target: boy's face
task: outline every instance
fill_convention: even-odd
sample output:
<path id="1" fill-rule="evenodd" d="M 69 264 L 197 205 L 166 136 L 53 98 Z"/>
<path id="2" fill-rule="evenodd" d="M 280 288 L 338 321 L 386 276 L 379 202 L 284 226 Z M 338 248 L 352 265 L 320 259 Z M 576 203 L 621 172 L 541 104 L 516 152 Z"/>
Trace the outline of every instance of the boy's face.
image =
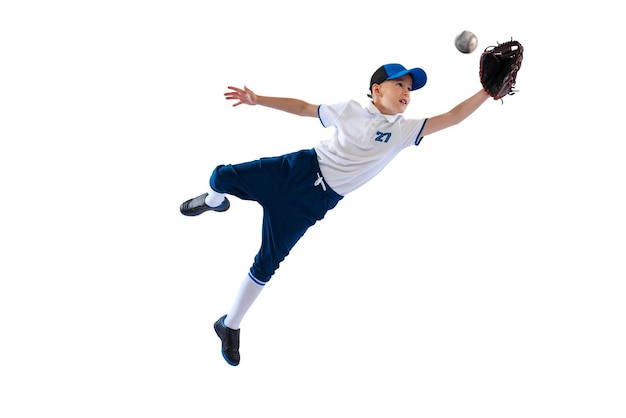
<path id="1" fill-rule="evenodd" d="M 392 80 L 387 80 L 377 85 L 373 86 L 372 96 L 374 104 L 380 111 L 383 114 L 395 114 L 404 113 L 410 102 L 410 94 L 413 80 L 411 76 L 408 74 Z"/>

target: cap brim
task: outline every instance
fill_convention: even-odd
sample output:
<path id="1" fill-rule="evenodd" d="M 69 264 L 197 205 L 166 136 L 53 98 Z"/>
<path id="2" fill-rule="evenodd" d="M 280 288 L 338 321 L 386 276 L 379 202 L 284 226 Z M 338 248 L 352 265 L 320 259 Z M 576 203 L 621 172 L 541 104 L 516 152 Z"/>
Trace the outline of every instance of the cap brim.
<path id="1" fill-rule="evenodd" d="M 416 90 L 421 88 L 425 85 L 427 81 L 427 77 L 425 71 L 420 68 L 413 68 L 413 69 L 401 71 L 389 76 L 386 80 L 391 80 L 396 79 L 405 75 L 409 73 L 412 77 L 413 81 L 411 91 Z"/>

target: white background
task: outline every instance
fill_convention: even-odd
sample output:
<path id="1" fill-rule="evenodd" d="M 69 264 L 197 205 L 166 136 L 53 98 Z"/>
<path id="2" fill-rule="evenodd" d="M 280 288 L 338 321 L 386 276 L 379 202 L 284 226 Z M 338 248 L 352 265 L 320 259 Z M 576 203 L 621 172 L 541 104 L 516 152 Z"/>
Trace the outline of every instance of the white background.
<path id="1" fill-rule="evenodd" d="M 1 262 L 0 303 L 0 416 L 5 417 L 358 417 L 626 417 L 625 269 L 623 82 L 624 59 L 619 52 L 617 3 L 597 2 L 584 8 L 487 2 L 350 2 L 65 1 L 4 1 L 0 7 Z M 180 203 L 205 191 L 213 167 L 309 148 L 331 134 L 319 122 L 258 107 L 233 107 L 222 97 L 228 85 L 247 85 L 259 94 L 296 97 L 317 104 L 356 99 L 366 104 L 369 78 L 378 66 L 391 61 L 424 68 L 430 76 L 426 87 L 414 93 L 405 117 L 427 117 L 442 113 L 479 90 L 478 60 L 481 49 L 512 38 L 522 41 L 526 52 L 515 96 L 488 102 L 464 123 L 424 139 L 419 147 L 402 152 L 377 178 L 349 196 L 303 237 L 242 322 L 242 362 L 236 369 L 224 363 L 212 325 L 229 308 L 259 246 L 261 210 L 258 205 L 233 198 L 230 212 L 187 219 L 179 214 Z M 465 28 L 479 35 L 479 50 L 467 56 L 454 50 L 454 36 Z"/>

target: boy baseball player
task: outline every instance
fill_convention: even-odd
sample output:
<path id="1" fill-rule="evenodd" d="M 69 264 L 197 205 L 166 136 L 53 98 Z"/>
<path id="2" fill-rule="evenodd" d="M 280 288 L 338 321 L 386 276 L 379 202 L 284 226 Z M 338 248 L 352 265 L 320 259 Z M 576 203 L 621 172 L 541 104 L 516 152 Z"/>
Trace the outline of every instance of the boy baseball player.
<path id="1" fill-rule="evenodd" d="M 207 211 L 226 212 L 231 205 L 226 195 L 259 202 L 263 209 L 262 243 L 229 311 L 215 322 L 214 328 L 222 343 L 222 354 L 228 365 L 237 366 L 240 362 L 239 344 L 240 324 L 246 313 L 289 252 L 306 231 L 339 203 L 341 199 L 373 178 L 403 149 L 418 145 L 423 137 L 462 122 L 491 97 L 482 89 L 447 112 L 433 117 L 421 119 L 405 119 L 402 115 L 410 103 L 412 91 L 422 88 L 428 79 L 422 68 L 407 69 L 398 63 L 382 65 L 373 74 L 370 81 L 370 102 L 364 107 L 355 101 L 326 105 L 313 104 L 297 99 L 257 95 L 247 87 L 239 88 L 229 86 L 224 98 L 235 101 L 234 105 L 259 105 L 303 116 L 319 118 L 324 127 L 333 127 L 330 137 L 313 147 L 284 155 L 237 164 L 219 165 L 213 171 L 208 192 L 182 203 L 179 209 L 184 216 L 197 216 Z"/>

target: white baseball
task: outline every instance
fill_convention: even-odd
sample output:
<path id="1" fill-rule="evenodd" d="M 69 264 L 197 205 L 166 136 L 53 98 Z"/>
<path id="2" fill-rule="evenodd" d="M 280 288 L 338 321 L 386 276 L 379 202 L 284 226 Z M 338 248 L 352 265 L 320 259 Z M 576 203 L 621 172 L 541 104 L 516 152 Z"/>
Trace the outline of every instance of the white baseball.
<path id="1" fill-rule="evenodd" d="M 472 31 L 464 30 L 456 36 L 455 41 L 455 45 L 458 50 L 463 53 L 467 54 L 473 52 L 476 48 L 478 44 L 478 40 L 476 35 Z"/>

